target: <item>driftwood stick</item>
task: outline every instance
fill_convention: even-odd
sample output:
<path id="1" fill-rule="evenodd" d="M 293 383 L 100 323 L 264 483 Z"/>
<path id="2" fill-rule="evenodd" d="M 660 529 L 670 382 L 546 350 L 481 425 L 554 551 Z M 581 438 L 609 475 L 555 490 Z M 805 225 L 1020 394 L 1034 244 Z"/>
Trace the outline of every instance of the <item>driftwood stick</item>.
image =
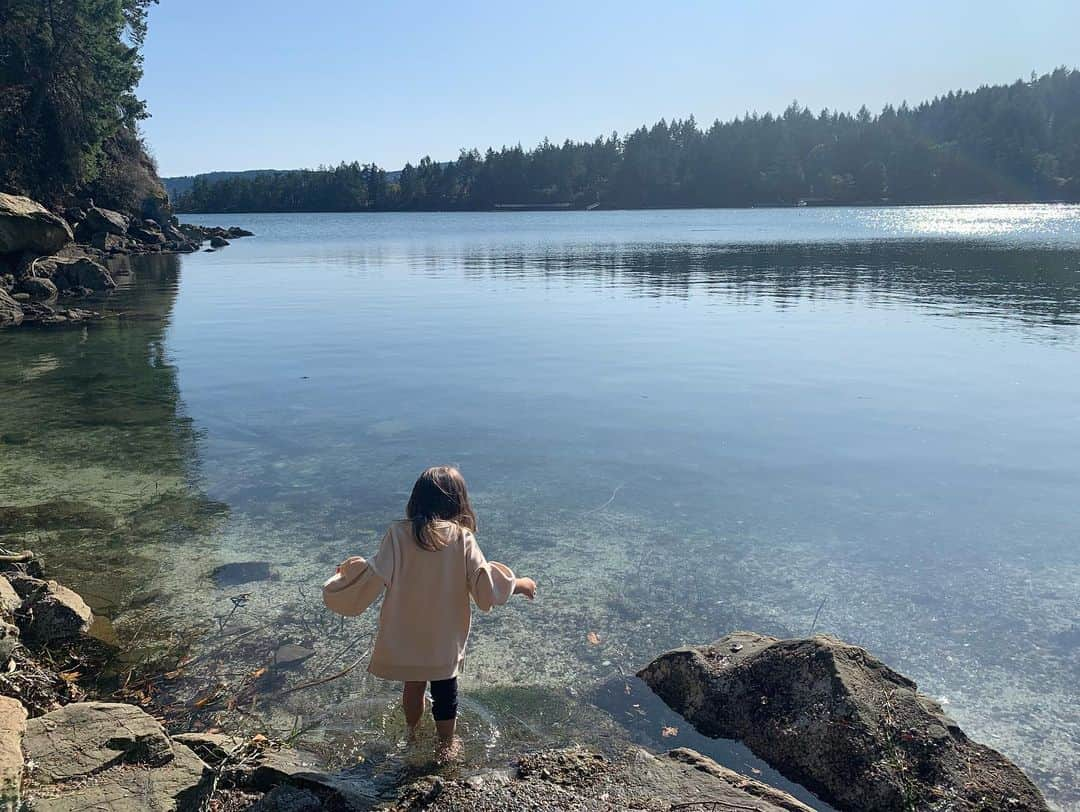
<path id="1" fill-rule="evenodd" d="M 31 550 L 25 550 L 18 553 L 0 555 L 0 563 L 26 563 L 36 558 L 36 556 Z"/>
<path id="2" fill-rule="evenodd" d="M 277 693 L 274 697 L 281 697 L 295 692 L 327 683 L 336 680 L 345 676 L 352 672 L 370 653 L 370 649 L 366 651 L 350 665 L 341 671 L 333 675 L 302 684 Z"/>

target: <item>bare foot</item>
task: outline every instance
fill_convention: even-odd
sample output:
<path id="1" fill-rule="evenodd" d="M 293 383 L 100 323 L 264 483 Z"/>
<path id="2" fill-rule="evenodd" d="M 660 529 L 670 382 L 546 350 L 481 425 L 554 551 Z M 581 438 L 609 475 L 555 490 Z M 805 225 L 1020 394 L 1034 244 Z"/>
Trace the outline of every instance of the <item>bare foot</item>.
<path id="1" fill-rule="evenodd" d="M 463 743 L 460 737 L 455 736 L 447 741 L 440 740 L 437 747 L 436 754 L 436 762 L 443 765 L 461 761 L 464 754 L 464 750 Z"/>

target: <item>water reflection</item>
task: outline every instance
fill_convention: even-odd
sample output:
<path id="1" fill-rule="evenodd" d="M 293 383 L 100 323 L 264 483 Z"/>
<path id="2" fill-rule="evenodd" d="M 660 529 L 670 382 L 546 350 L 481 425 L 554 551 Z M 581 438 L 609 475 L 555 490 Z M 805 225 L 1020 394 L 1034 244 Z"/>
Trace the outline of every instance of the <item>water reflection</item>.
<path id="1" fill-rule="evenodd" d="M 1060 802 L 1075 802 L 1076 717 L 1077 628 L 1080 427 L 1076 424 L 1080 243 L 1058 211 L 997 212 L 604 213 L 597 217 L 425 215 L 228 218 L 261 235 L 217 253 L 132 263 L 130 280 L 106 305 L 124 317 L 88 331 L 0 333 L 0 385 L 13 394 L 0 411 L 0 468 L 10 506 L 50 504 L 50 523 L 32 532 L 22 519 L 13 546 L 41 546 L 127 630 L 192 645 L 198 668 L 161 690 L 217 713 L 238 695 L 255 708 L 249 723 L 292 731 L 343 761 L 361 755 L 376 791 L 406 775 L 393 688 L 364 676 L 362 664 L 323 686 L 285 692 L 343 671 L 365 653 L 375 617 L 342 624 L 321 610 L 316 585 L 344 554 L 372 549 L 387 521 L 400 514 L 414 474 L 433 461 L 457 461 L 473 485 L 486 550 L 540 579 L 543 600 L 478 620 L 464 681 L 471 760 L 497 762 L 521 747 L 607 735 L 665 747 L 660 711 L 610 687 L 660 650 L 744 627 L 781 635 L 805 634 L 824 598 L 819 627 L 863 644 L 943 698 L 969 732 L 1017 758 Z M 268 561 L 272 579 L 224 587 L 211 578 L 216 565 L 233 561 Z M 316 651 L 295 669 L 273 664 L 284 642 Z M 963 241 L 939 239 L 951 229 L 967 229 Z"/>

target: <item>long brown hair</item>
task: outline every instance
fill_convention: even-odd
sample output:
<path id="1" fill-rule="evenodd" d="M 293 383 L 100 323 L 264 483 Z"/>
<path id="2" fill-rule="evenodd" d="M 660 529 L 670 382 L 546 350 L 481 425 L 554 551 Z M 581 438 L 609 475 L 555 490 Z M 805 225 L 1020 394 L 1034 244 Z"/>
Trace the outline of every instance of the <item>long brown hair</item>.
<path id="1" fill-rule="evenodd" d="M 465 482 L 459 471 L 451 466 L 435 466 L 424 471 L 415 482 L 406 510 L 406 517 L 411 520 L 416 541 L 421 548 L 434 551 L 443 548 L 447 542 L 440 542 L 431 526 L 435 521 L 442 520 L 449 521 L 475 532 L 477 528 L 476 516 L 470 503 Z"/>

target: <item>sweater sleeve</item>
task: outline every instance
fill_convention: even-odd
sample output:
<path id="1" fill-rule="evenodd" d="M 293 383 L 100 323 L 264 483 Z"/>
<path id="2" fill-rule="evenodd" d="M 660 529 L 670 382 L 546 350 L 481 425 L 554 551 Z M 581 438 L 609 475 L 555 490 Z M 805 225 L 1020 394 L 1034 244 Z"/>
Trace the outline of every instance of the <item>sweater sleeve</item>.
<path id="1" fill-rule="evenodd" d="M 465 532 L 466 575 L 470 594 L 477 607 L 485 612 L 490 611 L 494 606 L 505 604 L 513 594 L 516 580 L 513 572 L 505 565 L 494 561 L 488 562 L 476 542 L 475 538 L 471 532 Z"/>
<path id="2" fill-rule="evenodd" d="M 377 555 L 370 561 L 358 556 L 348 558 L 339 565 L 335 574 L 323 584 L 323 603 L 335 613 L 347 616 L 358 616 L 371 605 L 392 582 L 394 571 L 394 553 L 392 537 L 389 532 L 384 537 Z"/>

